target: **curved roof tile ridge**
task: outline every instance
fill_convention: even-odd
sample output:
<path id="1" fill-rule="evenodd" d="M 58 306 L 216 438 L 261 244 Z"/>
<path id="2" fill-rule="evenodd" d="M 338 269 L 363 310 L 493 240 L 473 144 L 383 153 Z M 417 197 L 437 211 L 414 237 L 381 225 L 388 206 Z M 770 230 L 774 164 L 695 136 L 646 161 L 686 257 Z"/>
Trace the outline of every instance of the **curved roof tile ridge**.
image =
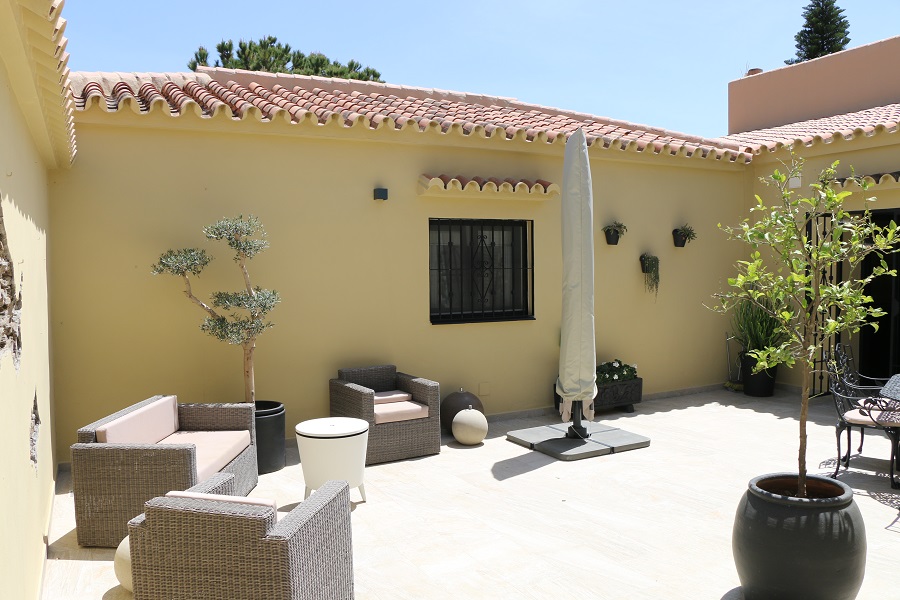
<path id="1" fill-rule="evenodd" d="M 686 157 L 695 156 L 728 162 L 748 162 L 752 155 L 741 151 L 739 142 L 713 140 L 608 118 L 521 102 L 514 99 L 381 83 L 278 73 L 256 72 L 217 68 L 200 68 L 197 73 L 128 74 L 86 73 L 77 75 L 75 90 L 79 108 L 85 111 L 98 103 L 90 101 L 99 84 L 105 95 L 108 110 L 118 110 L 124 83 L 132 90 L 144 90 L 147 81 L 158 87 L 176 85 L 197 101 L 203 117 L 212 117 L 211 100 L 218 101 L 231 112 L 232 119 L 244 119 L 248 114 L 261 121 L 283 120 L 289 123 L 306 123 L 327 126 L 404 129 L 491 138 L 550 143 L 566 138 L 578 128 L 584 128 L 589 144 L 611 149 Z M 128 99 L 121 103 L 141 112 L 150 112 L 151 94 L 139 93 L 138 102 Z M 180 114 L 181 108 L 170 101 L 173 114 Z M 208 93 L 209 97 L 200 102 L 198 89 Z"/>
<path id="2" fill-rule="evenodd" d="M 900 122 L 900 103 L 873 107 L 868 109 L 745 132 L 724 136 L 718 140 L 740 143 L 742 151 L 758 154 L 767 151 L 773 152 L 787 146 L 810 146 L 820 143 L 830 143 L 838 139 L 849 140 L 886 133 L 897 133 Z"/>

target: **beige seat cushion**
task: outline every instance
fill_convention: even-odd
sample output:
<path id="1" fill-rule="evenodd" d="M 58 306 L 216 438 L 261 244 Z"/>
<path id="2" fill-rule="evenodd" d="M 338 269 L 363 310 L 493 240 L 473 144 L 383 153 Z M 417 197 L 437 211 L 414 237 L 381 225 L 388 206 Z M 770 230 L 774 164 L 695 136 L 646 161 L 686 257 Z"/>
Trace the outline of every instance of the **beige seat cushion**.
<path id="1" fill-rule="evenodd" d="M 900 412 L 896 411 L 880 411 L 876 410 L 866 411 L 872 415 L 864 413 L 858 409 L 849 410 L 844 413 L 844 419 L 849 423 L 859 425 L 872 425 L 876 424 L 883 427 L 900 427 Z"/>
<path id="2" fill-rule="evenodd" d="M 156 443 L 178 430 L 178 419 L 177 398 L 173 395 L 168 395 L 115 419 L 97 428 L 95 434 L 98 442 L 105 443 L 120 443 L 151 444 Z"/>
<path id="3" fill-rule="evenodd" d="M 395 402 L 408 401 L 412 401 L 412 395 L 408 393 L 397 390 L 390 390 L 392 391 L 378 392 L 374 393 L 374 405 L 385 404 Z"/>
<path id="4" fill-rule="evenodd" d="M 374 407 L 375 424 L 395 422 L 428 417 L 428 406 L 414 402 L 406 401 L 399 401 L 383 404 L 379 404 Z"/>
<path id="5" fill-rule="evenodd" d="M 167 497 L 175 497 L 217 501 L 224 502 L 248 504 L 270 507 L 275 511 L 277 518 L 277 505 L 274 500 L 262 498 L 253 498 L 241 496 L 237 496 L 186 491 L 171 491 L 166 494 Z"/>
<path id="6" fill-rule="evenodd" d="M 194 444 L 196 448 L 197 472 L 197 482 L 203 481 L 217 473 L 235 458 L 250 445 L 250 432 L 245 430 L 237 431 L 178 431 L 160 440 L 158 444 Z"/>

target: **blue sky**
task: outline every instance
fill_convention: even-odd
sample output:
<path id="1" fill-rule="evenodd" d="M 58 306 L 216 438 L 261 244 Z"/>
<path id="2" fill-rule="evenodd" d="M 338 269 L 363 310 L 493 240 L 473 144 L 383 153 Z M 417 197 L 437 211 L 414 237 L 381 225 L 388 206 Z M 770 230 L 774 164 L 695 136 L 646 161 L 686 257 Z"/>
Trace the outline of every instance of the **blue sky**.
<path id="1" fill-rule="evenodd" d="M 555 0 L 365 1 L 345 0 L 339 3 L 269 0 L 253 3 L 232 1 L 151 3 L 104 0 L 69 0 L 63 9 L 72 71 L 166 72 L 187 70 L 186 64 L 200 44 L 211 50 L 220 39 L 255 39 L 269 34 L 305 53 L 317 51 L 345 63 L 351 58 L 379 70 L 385 82 L 495 95 L 709 137 L 727 134 L 727 84 L 754 66 L 769 70 L 784 66 L 783 60 L 794 56 L 794 35 L 803 25 L 802 10 L 809 0 L 751 0 L 747 2 L 647 0 Z M 850 23 L 850 48 L 900 34 L 896 0 L 838 0 Z M 852 74 L 835 74 L 835 86 L 820 93 L 839 93 L 842 85 L 854 85 Z"/>

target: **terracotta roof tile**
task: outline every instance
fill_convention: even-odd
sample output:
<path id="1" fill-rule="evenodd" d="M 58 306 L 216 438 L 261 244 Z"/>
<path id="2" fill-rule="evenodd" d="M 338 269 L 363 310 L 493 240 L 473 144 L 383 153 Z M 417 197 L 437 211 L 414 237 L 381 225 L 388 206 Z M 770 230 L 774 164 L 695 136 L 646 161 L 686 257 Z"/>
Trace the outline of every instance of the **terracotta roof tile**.
<path id="1" fill-rule="evenodd" d="M 820 142 L 829 143 L 839 138 L 848 140 L 863 136 L 868 137 L 883 132 L 897 133 L 900 118 L 900 103 L 881 106 L 844 114 L 783 125 L 776 127 L 728 135 L 718 139 L 723 143 L 739 143 L 743 152 L 760 153 L 767 150 L 774 151 L 786 146 L 799 145 L 808 146 Z"/>
<path id="2" fill-rule="evenodd" d="M 543 179 L 530 180 L 519 178 L 506 178 L 473 176 L 469 177 L 461 175 L 451 176 L 444 174 L 437 175 L 423 174 L 419 177 L 419 195 L 462 195 L 485 194 L 503 197 L 534 200 L 541 200 L 559 195 L 560 190 L 559 186 Z"/>
<path id="3" fill-rule="evenodd" d="M 752 154 L 740 150 L 741 141 L 727 139 L 713 140 L 597 116 L 523 103 L 512 99 L 377 83 L 224 69 L 202 68 L 196 73 L 143 74 L 103 73 L 74 73 L 72 85 L 77 109 L 83 111 L 99 106 L 112 113 L 127 105 L 141 113 L 150 113 L 164 99 L 172 115 L 184 114 L 192 101 L 200 118 L 210 118 L 223 111 L 233 119 L 243 119 L 250 113 L 263 122 L 284 119 L 294 123 L 313 122 L 323 126 L 332 122 L 348 127 L 388 128 L 401 129 L 412 126 L 421 131 L 456 132 L 487 137 L 501 135 L 508 139 L 552 142 L 560 137 L 566 138 L 579 127 L 583 128 L 589 143 L 610 149 L 640 151 L 650 149 L 653 153 L 711 158 L 728 162 L 748 162 Z"/>

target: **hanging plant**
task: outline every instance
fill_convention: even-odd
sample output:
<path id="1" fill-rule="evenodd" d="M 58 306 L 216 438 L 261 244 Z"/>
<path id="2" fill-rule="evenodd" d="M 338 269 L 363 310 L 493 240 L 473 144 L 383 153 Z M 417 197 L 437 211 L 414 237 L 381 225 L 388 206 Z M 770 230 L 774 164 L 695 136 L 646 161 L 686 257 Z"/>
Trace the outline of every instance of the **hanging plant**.
<path id="1" fill-rule="evenodd" d="M 694 228 L 687 224 L 685 224 L 680 227 L 673 230 L 672 233 L 675 247 L 684 247 L 686 243 L 698 238 Z"/>
<path id="2" fill-rule="evenodd" d="M 647 291 L 658 295 L 659 281 L 659 257 L 646 253 L 640 256 L 641 269 L 644 274 L 645 286 Z"/>

